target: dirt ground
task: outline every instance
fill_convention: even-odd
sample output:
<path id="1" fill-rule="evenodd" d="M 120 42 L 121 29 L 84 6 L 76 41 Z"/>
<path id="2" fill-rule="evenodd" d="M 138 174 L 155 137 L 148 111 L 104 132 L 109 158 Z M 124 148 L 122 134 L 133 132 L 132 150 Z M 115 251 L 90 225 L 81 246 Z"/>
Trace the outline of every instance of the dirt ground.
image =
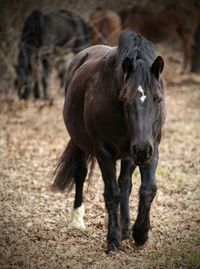
<path id="1" fill-rule="evenodd" d="M 177 268 L 181 269 L 200 268 L 200 151 L 200 77 L 192 75 L 179 75 L 180 67 L 179 56 L 172 56 L 161 47 L 161 53 L 165 55 L 166 65 L 165 75 L 166 81 L 167 117 L 160 149 L 160 160 L 157 173 L 158 192 L 152 206 L 151 215 L 151 229 L 149 242 L 144 250 L 135 250 L 131 242 L 125 242 L 126 248 L 126 253 L 120 252 L 105 254 L 107 217 L 103 199 L 103 185 L 99 169 L 96 166 L 90 187 L 85 183 L 84 197 L 86 213 L 85 220 L 87 227 L 86 232 L 68 229 L 73 199 L 73 192 L 69 195 L 51 192 L 49 187 L 51 183 L 50 174 L 58 158 L 62 152 L 68 140 L 62 117 L 63 96 L 57 96 L 52 104 L 42 101 L 19 102 L 15 97 L 0 102 L 0 232 L 0 268 L 12 269 L 21 268 L 70 268 L 74 269 L 85 268 L 119 268 L 144 269 Z M 132 223 L 137 214 L 138 192 L 140 181 L 137 170 L 133 177 L 133 189 L 130 202 Z"/>

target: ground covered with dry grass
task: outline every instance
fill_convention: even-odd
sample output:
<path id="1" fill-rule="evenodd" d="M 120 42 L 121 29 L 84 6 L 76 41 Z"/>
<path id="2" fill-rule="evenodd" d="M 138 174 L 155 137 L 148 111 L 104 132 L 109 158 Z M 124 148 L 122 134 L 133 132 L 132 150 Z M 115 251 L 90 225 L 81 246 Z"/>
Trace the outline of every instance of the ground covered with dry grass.
<path id="1" fill-rule="evenodd" d="M 107 217 L 103 199 L 103 185 L 98 167 L 96 166 L 90 186 L 85 185 L 84 195 L 86 212 L 85 219 L 87 231 L 70 230 L 68 227 L 73 200 L 73 192 L 69 195 L 50 192 L 50 175 L 51 171 L 69 139 L 65 129 L 62 117 L 63 98 L 58 96 L 52 104 L 39 101 L 20 102 L 13 98 L 0 102 L 0 229 L 0 268 L 90 268 L 129 268 L 133 269 L 174 268 L 188 269 L 193 268 L 200 268 L 200 180 L 199 176 L 200 160 L 199 150 L 200 140 L 200 98 L 199 77 L 177 75 L 175 79 L 167 81 L 167 100 L 168 110 L 166 123 L 160 151 L 160 161 L 157 172 L 158 192 L 153 204 L 151 213 L 152 225 L 149 242 L 144 250 L 135 250 L 131 242 L 125 242 L 126 248 L 126 253 L 120 252 L 105 254 Z M 136 216 L 138 199 L 138 190 L 140 182 L 137 170 L 133 177 L 133 190 L 131 196 L 131 217 L 133 222 Z M 170 68 L 166 72 L 168 78 L 175 70 Z"/>

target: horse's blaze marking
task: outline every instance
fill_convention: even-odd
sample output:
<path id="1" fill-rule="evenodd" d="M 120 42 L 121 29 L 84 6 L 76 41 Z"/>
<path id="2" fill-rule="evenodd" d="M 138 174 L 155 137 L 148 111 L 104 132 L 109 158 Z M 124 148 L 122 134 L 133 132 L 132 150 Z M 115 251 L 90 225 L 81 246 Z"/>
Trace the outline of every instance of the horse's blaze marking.
<path id="1" fill-rule="evenodd" d="M 144 91 L 141 85 L 138 86 L 138 90 L 142 95 L 140 98 L 141 102 L 143 103 L 145 101 L 146 97 L 146 94 L 145 96 Z"/>
<path id="2" fill-rule="evenodd" d="M 70 227 L 73 227 L 84 230 L 85 228 L 86 230 L 86 227 L 84 221 L 84 207 L 83 203 L 80 207 L 72 210 L 71 219 Z"/>

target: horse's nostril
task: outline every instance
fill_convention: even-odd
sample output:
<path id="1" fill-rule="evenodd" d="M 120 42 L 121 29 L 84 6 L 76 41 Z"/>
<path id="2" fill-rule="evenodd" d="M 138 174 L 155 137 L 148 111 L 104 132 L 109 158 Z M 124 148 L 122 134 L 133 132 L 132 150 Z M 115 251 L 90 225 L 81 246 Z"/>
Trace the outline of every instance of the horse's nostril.
<path id="1" fill-rule="evenodd" d="M 149 142 L 148 144 L 142 145 L 133 144 L 131 148 L 131 153 L 132 155 L 137 161 L 142 163 L 145 162 L 150 159 L 153 153 L 153 147 Z"/>

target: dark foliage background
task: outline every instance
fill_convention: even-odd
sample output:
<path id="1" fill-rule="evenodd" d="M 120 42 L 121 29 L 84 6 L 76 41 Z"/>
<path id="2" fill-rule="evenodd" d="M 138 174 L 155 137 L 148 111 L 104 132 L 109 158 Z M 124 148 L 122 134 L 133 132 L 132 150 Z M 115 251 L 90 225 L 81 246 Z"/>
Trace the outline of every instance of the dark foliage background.
<path id="1" fill-rule="evenodd" d="M 122 0 L 120 1 L 112 0 L 56 0 L 52 1 L 48 0 L 37 0 L 33 1 L 29 0 L 1 0 L 0 3 L 0 79 L 0 89 L 2 90 L 9 81 L 9 86 L 11 86 L 11 82 L 15 76 L 13 65 L 16 61 L 17 50 L 18 46 L 18 42 L 20 37 L 20 33 L 25 19 L 34 9 L 38 9 L 47 11 L 59 8 L 68 9 L 82 16 L 87 20 L 89 14 L 95 7 L 100 6 L 112 9 L 118 11 L 122 9 L 127 9 L 134 6 L 143 6 L 158 10 L 175 2 L 172 0 Z M 198 0 L 176 0 L 177 9 L 179 5 L 185 5 L 198 2 Z"/>

